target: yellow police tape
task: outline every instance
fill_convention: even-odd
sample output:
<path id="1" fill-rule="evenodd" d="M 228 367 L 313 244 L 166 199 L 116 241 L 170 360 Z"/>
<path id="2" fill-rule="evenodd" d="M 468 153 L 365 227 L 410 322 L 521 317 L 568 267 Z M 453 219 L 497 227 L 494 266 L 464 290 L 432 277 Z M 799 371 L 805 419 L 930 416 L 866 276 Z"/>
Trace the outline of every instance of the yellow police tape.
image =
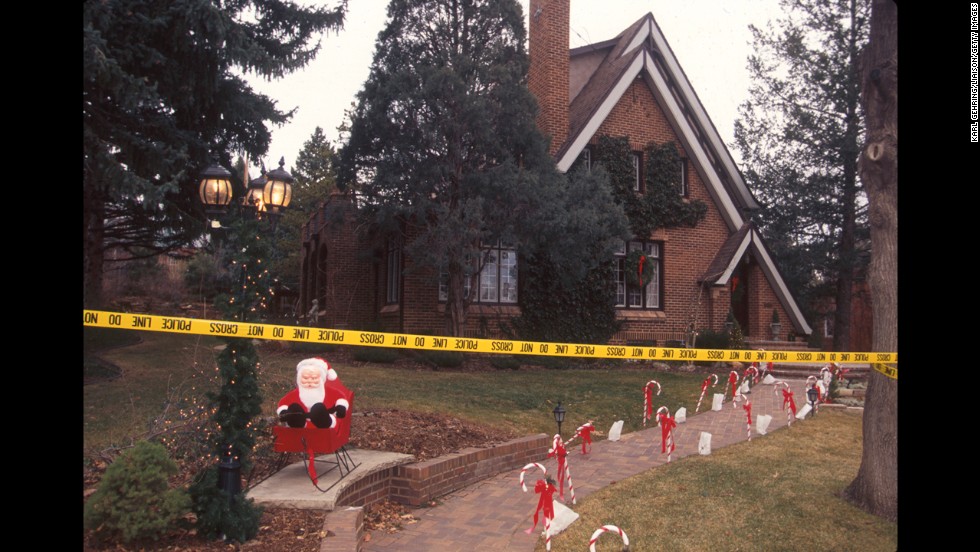
<path id="1" fill-rule="evenodd" d="M 773 362 L 884 362 L 897 363 L 897 353 L 734 350 L 674 348 L 583 344 L 447 337 L 296 326 L 185 318 L 155 315 L 83 310 L 83 326 L 178 333 L 182 334 L 330 344 L 481 353 L 539 355 L 596 358 L 615 358 L 637 360 L 675 360 Z"/>
<path id="2" fill-rule="evenodd" d="M 874 363 L 873 368 L 877 371 L 890 378 L 897 380 L 897 367 L 893 366 L 889 366 L 884 364 L 878 363 Z"/>

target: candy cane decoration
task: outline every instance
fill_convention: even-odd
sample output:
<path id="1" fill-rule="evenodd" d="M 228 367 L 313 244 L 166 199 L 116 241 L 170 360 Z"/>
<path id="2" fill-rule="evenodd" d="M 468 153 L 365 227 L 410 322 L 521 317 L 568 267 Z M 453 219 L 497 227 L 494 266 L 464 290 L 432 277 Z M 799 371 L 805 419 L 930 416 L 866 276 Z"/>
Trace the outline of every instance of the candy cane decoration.
<path id="1" fill-rule="evenodd" d="M 729 377 L 728 381 L 731 387 L 733 398 L 732 396 L 733 404 L 737 393 L 737 385 L 739 378 L 737 371 L 732 370 Z"/>
<path id="2" fill-rule="evenodd" d="M 751 441 L 751 400 L 744 395 L 738 395 L 746 401 L 743 407 L 747 414 L 747 436 L 749 441 Z"/>
<path id="3" fill-rule="evenodd" d="M 551 527 L 551 521 L 554 517 L 554 502 L 553 495 L 557 490 L 550 479 L 540 479 L 536 482 L 535 489 L 535 493 L 540 494 L 539 500 L 533 518 L 533 525 L 524 532 L 529 536 L 536 526 L 538 521 L 538 513 L 541 512 L 544 519 L 544 534 L 546 538 L 546 548 L 550 551 Z"/>
<path id="4" fill-rule="evenodd" d="M 574 505 L 576 504 L 576 500 L 575 496 L 574 487 L 570 471 L 570 467 L 566 464 L 565 468 L 566 480 L 567 478 L 572 504 Z"/>
<path id="5" fill-rule="evenodd" d="M 662 406 L 657 411 L 658 426 L 662 428 L 662 453 L 667 452 L 667 462 L 670 463 L 671 459 L 671 453 L 676 449 L 673 439 L 673 430 L 677 425 L 673 418 L 669 417 L 669 411 L 666 406 Z"/>
<path id="6" fill-rule="evenodd" d="M 830 365 L 826 365 L 821 369 L 820 374 L 821 378 L 823 381 L 825 386 L 829 389 L 830 384 L 833 378 L 833 374 Z"/>
<path id="7" fill-rule="evenodd" d="M 712 374 L 704 380 L 702 384 L 701 393 L 696 407 L 695 414 L 699 411 L 700 406 L 704 397 L 709 384 L 713 387 L 717 385 L 718 381 L 718 377 L 716 374 Z"/>
<path id="8" fill-rule="evenodd" d="M 795 401 L 793 397 L 793 393 L 789 385 L 783 381 L 776 381 L 774 384 L 774 392 L 778 393 L 782 390 L 783 400 L 781 409 L 786 409 L 787 404 L 789 405 L 789 409 L 787 412 L 787 416 L 788 426 L 791 426 L 792 421 L 796 414 L 796 408 Z M 780 385 L 784 386 L 784 388 L 780 389 Z"/>
<path id="9" fill-rule="evenodd" d="M 659 383 L 651 379 L 646 385 L 644 389 L 644 402 L 643 425 L 646 426 L 646 421 L 651 418 L 653 413 L 652 406 L 652 385 L 656 385 L 657 389 L 657 396 L 659 396 L 661 392 L 661 387 Z"/>
<path id="10" fill-rule="evenodd" d="M 530 468 L 537 467 L 541 469 L 543 475 L 546 475 L 546 468 L 542 464 L 538 463 L 529 463 L 522 468 L 519 479 L 522 490 L 526 493 L 527 489 L 525 483 L 525 474 Z"/>
<path id="11" fill-rule="evenodd" d="M 575 502 L 574 493 L 567 461 L 567 451 L 560 435 L 556 434 L 553 439 L 553 445 L 547 455 L 548 458 L 555 457 L 557 461 L 557 473 L 556 477 L 559 485 L 559 497 L 564 501 L 564 481 L 568 478 L 570 491 L 572 494 L 573 505 Z"/>
<path id="12" fill-rule="evenodd" d="M 748 368 L 744 371 L 742 376 L 743 380 L 750 380 L 753 385 L 757 383 L 758 377 L 758 369 L 754 364 Z"/>
<path id="13" fill-rule="evenodd" d="M 587 454 L 591 449 L 592 442 L 591 433 L 595 431 L 595 428 L 591 420 L 576 429 L 576 434 L 566 443 L 566 446 L 577 437 L 582 437 L 582 454 Z"/>
<path id="14" fill-rule="evenodd" d="M 593 533 L 589 542 L 590 552 L 596 552 L 596 542 L 601 535 L 608 532 L 613 533 L 618 533 L 621 537 L 623 541 L 623 552 L 629 552 L 629 540 L 627 535 L 619 527 L 612 525 L 603 525 Z"/>

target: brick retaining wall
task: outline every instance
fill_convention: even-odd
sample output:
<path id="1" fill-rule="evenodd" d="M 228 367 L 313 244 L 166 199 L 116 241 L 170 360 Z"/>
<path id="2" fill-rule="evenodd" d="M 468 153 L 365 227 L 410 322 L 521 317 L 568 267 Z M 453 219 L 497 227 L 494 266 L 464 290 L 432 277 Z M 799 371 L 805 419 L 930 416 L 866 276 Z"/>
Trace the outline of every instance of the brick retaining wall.
<path id="1" fill-rule="evenodd" d="M 542 460 L 546 457 L 550 444 L 547 434 L 540 434 L 517 439 L 491 448 L 469 448 L 431 460 L 394 467 L 396 472 L 391 481 L 391 500 L 414 506 L 419 506 L 439 497 L 464 487 L 475 482 L 507 470 L 516 470 L 529 463 Z"/>

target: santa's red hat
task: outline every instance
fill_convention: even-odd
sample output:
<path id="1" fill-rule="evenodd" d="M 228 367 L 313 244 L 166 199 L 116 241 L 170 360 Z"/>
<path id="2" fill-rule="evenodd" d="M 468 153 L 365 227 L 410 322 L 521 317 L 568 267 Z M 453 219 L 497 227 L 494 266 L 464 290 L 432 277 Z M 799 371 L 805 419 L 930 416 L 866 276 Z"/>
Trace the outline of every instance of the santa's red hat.
<path id="1" fill-rule="evenodd" d="M 297 365 L 297 386 L 299 384 L 302 371 L 311 368 L 319 371 L 323 382 L 336 380 L 338 376 L 335 370 L 332 369 L 327 361 L 319 357 L 315 357 L 302 360 Z"/>

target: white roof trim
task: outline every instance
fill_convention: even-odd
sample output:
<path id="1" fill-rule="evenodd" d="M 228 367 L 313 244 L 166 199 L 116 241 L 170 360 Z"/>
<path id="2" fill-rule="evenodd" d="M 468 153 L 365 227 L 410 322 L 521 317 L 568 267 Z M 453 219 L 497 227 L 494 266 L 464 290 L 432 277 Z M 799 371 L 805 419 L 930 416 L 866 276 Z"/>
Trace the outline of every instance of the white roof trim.
<path id="1" fill-rule="evenodd" d="M 668 85 L 656 68 L 654 61 L 649 53 L 644 51 L 644 59 L 646 72 L 655 87 L 655 91 L 659 96 L 661 107 L 666 106 L 670 117 L 675 121 L 677 129 L 680 133 L 689 153 L 694 157 L 701 168 L 722 207 L 722 213 L 728 220 L 731 230 L 736 230 L 741 227 L 744 221 L 740 212 L 715 171 L 701 143 L 694 134 L 685 117 L 681 106 L 670 92 Z"/>
<path id="2" fill-rule="evenodd" d="M 624 94 L 633 80 L 640 71 L 644 65 L 643 56 L 638 56 L 627 69 L 597 110 L 595 115 L 588 121 L 582 131 L 576 136 L 564 155 L 557 163 L 558 170 L 563 173 L 567 171 L 592 137 L 597 131 Z"/>
<path id="3" fill-rule="evenodd" d="M 649 82 L 653 84 L 654 89 L 662 108 L 666 107 L 669 117 L 673 119 L 677 130 L 682 136 L 685 147 L 696 160 L 721 207 L 722 214 L 732 231 L 737 230 L 744 222 L 741 213 L 723 184 L 701 143 L 691 129 L 680 105 L 661 76 L 648 52 L 644 50 L 642 55 L 631 63 L 579 134 L 575 137 L 556 164 L 559 171 L 566 172 L 571 166 L 619 101 L 637 75 L 644 69 Z M 721 141 L 689 86 L 672 55 L 664 58 L 695 112 L 706 131 L 718 157 L 731 167 L 729 176 L 745 186 Z M 655 32 L 652 17 L 635 35 L 623 55 L 633 52 L 650 36 L 655 37 L 655 42 L 664 53 L 669 52 L 663 37 Z"/>
<path id="4" fill-rule="evenodd" d="M 659 32 L 653 32 L 654 25 L 652 19 L 648 28 L 655 45 L 660 52 L 670 72 L 675 78 L 677 84 L 690 106 L 694 115 L 700 123 L 715 152 L 737 188 L 744 191 L 743 195 L 748 194 L 745 198 L 749 204 L 755 203 L 734 161 L 691 85 L 666 41 L 665 37 Z"/>
<path id="5" fill-rule="evenodd" d="M 736 268 L 752 241 L 752 237 L 750 233 L 746 233 L 746 234 L 722 275 L 716 280 L 716 284 L 721 285 L 727 285 Z"/>
<path id="6" fill-rule="evenodd" d="M 629 44 L 619 56 L 622 57 L 633 52 L 635 48 L 639 47 L 652 33 L 651 23 L 648 19 L 641 28 L 645 28 L 646 32 L 637 32 Z"/>
<path id="7" fill-rule="evenodd" d="M 804 333 L 809 335 L 813 331 L 805 319 L 792 295 L 778 271 L 773 260 L 769 255 L 767 249 L 763 246 L 762 238 L 754 228 L 750 233 L 753 244 L 753 250 L 758 256 L 762 262 L 761 265 L 768 279 L 774 286 L 779 296 L 780 302 L 791 314 L 802 329 Z"/>

